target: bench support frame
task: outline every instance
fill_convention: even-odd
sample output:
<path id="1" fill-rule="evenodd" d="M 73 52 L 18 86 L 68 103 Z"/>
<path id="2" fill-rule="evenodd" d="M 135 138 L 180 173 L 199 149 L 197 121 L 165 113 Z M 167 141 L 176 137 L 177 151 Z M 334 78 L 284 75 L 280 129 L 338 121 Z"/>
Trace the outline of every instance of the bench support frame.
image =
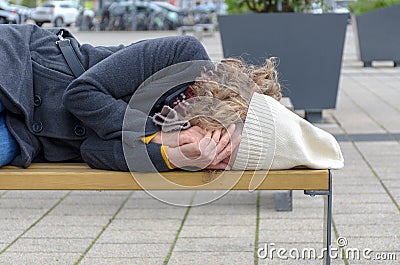
<path id="1" fill-rule="evenodd" d="M 308 195 L 313 197 L 317 195 L 321 195 L 325 196 L 324 201 L 324 225 L 323 246 L 325 251 L 324 262 L 323 264 L 328 265 L 332 264 L 331 263 L 331 242 L 332 236 L 331 232 L 332 220 L 332 174 L 330 169 L 329 172 L 329 190 L 305 190 L 303 194 Z"/>

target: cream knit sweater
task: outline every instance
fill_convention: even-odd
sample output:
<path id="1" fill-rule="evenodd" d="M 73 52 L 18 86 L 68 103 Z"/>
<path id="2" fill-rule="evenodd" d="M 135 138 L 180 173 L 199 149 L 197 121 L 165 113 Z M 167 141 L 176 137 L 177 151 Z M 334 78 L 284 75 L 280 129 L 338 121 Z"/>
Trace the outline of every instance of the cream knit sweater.
<path id="1" fill-rule="evenodd" d="M 299 166 L 303 166 L 315 169 L 338 169 L 344 167 L 344 160 L 339 146 L 336 140 L 332 135 L 313 125 L 289 110 L 273 98 L 255 92 L 252 98 L 243 129 L 242 138 L 232 170 L 283 169 L 287 169 Z"/>

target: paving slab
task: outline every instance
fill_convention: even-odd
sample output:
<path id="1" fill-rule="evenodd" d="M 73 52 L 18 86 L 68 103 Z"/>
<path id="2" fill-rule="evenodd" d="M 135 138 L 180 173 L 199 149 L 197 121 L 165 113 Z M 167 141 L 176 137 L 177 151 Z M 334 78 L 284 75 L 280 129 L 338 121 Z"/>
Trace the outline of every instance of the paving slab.
<path id="1" fill-rule="evenodd" d="M 361 203 L 336 203 L 334 209 L 333 207 L 333 211 L 336 215 L 336 213 L 346 213 L 350 214 L 361 213 L 370 213 L 371 215 L 377 213 L 375 212 L 384 213 L 394 213 L 392 214 L 398 213 L 399 210 L 396 207 L 392 202 L 388 203 L 365 203 L 359 202 Z"/>
<path id="2" fill-rule="evenodd" d="M 210 225 L 219 226 L 233 226 L 240 225 L 251 226 L 256 224 L 256 217 L 253 215 L 241 215 L 237 214 L 225 215 L 212 215 L 214 216 L 206 215 L 195 215 L 189 214 L 185 222 L 185 227 L 194 226 L 206 226 Z"/>
<path id="3" fill-rule="evenodd" d="M 87 257 L 105 257 L 109 258 L 113 257 L 118 259 L 122 257 L 131 258 L 140 258 L 144 257 L 153 258 L 165 258 L 168 253 L 170 244 L 120 244 L 102 243 L 98 243 L 93 246 L 87 254 Z"/>
<path id="4" fill-rule="evenodd" d="M 56 239 L 50 238 L 20 238 L 15 244 L 11 245 L 6 252 L 14 252 L 37 253 L 83 253 L 93 240 L 91 239 L 76 239 L 60 238 Z"/>
<path id="5" fill-rule="evenodd" d="M 3 247 L 6 244 L 10 244 L 13 240 L 22 234 L 25 230 L 21 230 L 22 227 L 18 229 L 6 230 L 2 230 L 5 228 L 1 228 L 0 233 L 0 243 Z M 0 223 L 2 223 L 1 220 Z M 1 248 L 0 250 L 1 252 Z"/>
<path id="6" fill-rule="evenodd" d="M 46 223 L 40 223 L 35 226 L 24 234 L 24 238 L 40 238 L 47 239 L 45 238 L 60 239 L 94 239 L 102 230 L 104 226 L 76 226 L 54 225 L 49 225 Z"/>
<path id="7" fill-rule="evenodd" d="M 180 237 L 177 241 L 173 252 L 215 252 L 217 256 L 219 252 L 249 252 L 253 253 L 254 249 L 254 238 L 251 234 L 249 237 L 242 238 L 236 237 L 225 238 L 217 237 L 211 237 L 201 238 L 197 237 L 191 238 L 186 238 Z"/>
<path id="8" fill-rule="evenodd" d="M 177 206 L 171 205 L 151 197 L 136 198 L 134 195 L 125 205 L 124 208 L 127 209 L 173 209 L 179 207 Z"/>
<path id="9" fill-rule="evenodd" d="M 290 231 L 286 230 L 285 231 L 277 230 L 273 231 L 269 230 L 265 230 L 261 228 L 259 231 L 259 237 L 258 241 L 261 243 L 266 242 L 272 242 L 276 243 L 280 242 L 280 243 L 284 242 L 288 243 L 293 242 L 303 243 L 302 242 L 308 243 L 312 242 L 317 243 L 321 243 L 322 245 L 323 239 L 323 235 L 324 229 L 318 230 L 298 230 L 294 231 L 294 230 Z"/>
<path id="10" fill-rule="evenodd" d="M 158 265 L 163 264 L 164 260 L 164 258 L 151 258 L 147 257 L 135 258 L 128 258 L 124 257 L 112 258 L 102 257 L 98 258 L 90 257 L 86 257 L 78 264 L 85 265 L 111 265 L 109 264 L 118 265 L 133 265 L 131 264 L 140 265 Z"/>
<path id="11" fill-rule="evenodd" d="M 272 232 L 278 231 L 282 233 L 289 233 L 305 229 L 308 231 L 323 231 L 323 227 L 324 225 L 322 216 L 319 218 L 295 219 L 283 219 L 271 218 L 267 219 L 261 218 L 259 221 L 259 228 L 260 232 L 262 231 L 269 232 L 274 231 Z"/>
<path id="12" fill-rule="evenodd" d="M 75 261 L 79 259 L 80 253 L 37 253 L 15 252 L 6 252 L 0 256 L 0 264 L 9 265 L 16 265 L 39 264 L 50 264 L 65 265 L 69 265 L 74 264 Z"/>
<path id="13" fill-rule="evenodd" d="M 75 205 L 65 205 L 61 204 L 51 212 L 52 217 L 53 216 L 110 216 L 110 217 L 116 212 L 119 207 L 119 205 L 111 206 L 107 206 L 107 207 L 100 205 L 89 205 L 82 203 L 83 204 Z"/>
<path id="14" fill-rule="evenodd" d="M 51 212 L 46 216 L 44 217 L 40 223 L 41 224 L 52 226 L 78 226 L 83 227 L 92 226 L 97 227 L 95 226 L 100 226 L 102 227 L 108 223 L 110 219 L 110 216 L 66 216 L 54 215 L 53 216 Z"/>
<path id="15" fill-rule="evenodd" d="M 0 209 L 4 210 L 5 209 L 47 209 L 53 206 L 58 200 L 59 199 L 52 199 L 54 200 L 49 199 L 37 198 L 11 198 L 3 197 L 0 201 Z"/>
<path id="16" fill-rule="evenodd" d="M 352 237 L 372 237 L 391 238 L 394 240 L 400 240 L 399 227 L 395 224 L 358 224 L 354 225 L 345 224 L 341 225 L 336 225 L 336 229 L 339 231 L 340 235 L 347 237 L 351 236 Z"/>
<path id="17" fill-rule="evenodd" d="M 180 265 L 184 264 L 199 265 L 209 264 L 222 265 L 227 264 L 236 265 L 251 264 L 247 262 L 253 259 L 253 252 L 222 252 L 218 253 L 212 252 L 207 252 L 201 251 L 203 252 L 174 252 L 171 257 L 168 263 L 170 265 Z"/>
<path id="18" fill-rule="evenodd" d="M 164 230 L 155 230 L 158 228 L 156 227 L 151 230 L 121 230 L 109 229 L 105 231 L 97 241 L 97 243 L 118 244 L 159 244 L 157 243 L 166 244 L 171 244 L 174 242 L 177 231 L 172 229 Z"/>
<path id="19" fill-rule="evenodd" d="M 245 237 L 254 236 L 256 229 L 255 224 L 251 225 L 239 226 L 231 226 L 233 225 L 227 226 L 209 225 L 187 226 L 183 227 L 180 233 L 180 238 L 187 238 L 185 237 L 194 238 L 194 237 L 201 238 L 224 238 L 241 237 Z"/>
<path id="20" fill-rule="evenodd" d="M 151 219 L 118 219 L 116 218 L 107 229 L 116 230 L 121 230 L 134 231 L 139 230 L 143 231 L 148 230 L 146 231 L 159 230 L 170 230 L 177 231 L 182 223 L 182 220 L 176 219 L 166 219 L 168 220 L 158 219 L 153 220 Z"/>
<path id="21" fill-rule="evenodd" d="M 46 213 L 48 209 L 31 209 L 27 208 L 21 209 L 12 208 L 14 209 L 9 208 L 5 208 L 1 209 L 0 207 L 0 219 L 6 220 L 13 219 L 28 220 L 26 219 L 32 220 L 36 220 L 41 217 Z"/>
<path id="22" fill-rule="evenodd" d="M 164 208 L 156 209 L 123 209 L 118 215 L 118 219 L 173 219 L 177 219 L 182 220 L 183 217 L 186 211 L 186 207 L 175 207 L 177 208 L 172 208 L 162 209 Z"/>
<path id="23" fill-rule="evenodd" d="M 378 212 L 373 215 L 369 213 L 354 213 L 350 215 L 347 213 L 334 213 L 334 218 L 335 224 L 340 225 L 372 225 L 379 224 L 386 225 L 384 224 L 394 225 L 399 224 L 398 213 L 384 213 Z"/>
<path id="24" fill-rule="evenodd" d="M 256 209 L 255 205 L 242 204 L 236 205 L 230 204 L 232 205 L 211 204 L 207 204 L 209 205 L 192 207 L 190 213 L 192 215 L 220 215 L 241 214 L 248 215 L 256 213 Z"/>

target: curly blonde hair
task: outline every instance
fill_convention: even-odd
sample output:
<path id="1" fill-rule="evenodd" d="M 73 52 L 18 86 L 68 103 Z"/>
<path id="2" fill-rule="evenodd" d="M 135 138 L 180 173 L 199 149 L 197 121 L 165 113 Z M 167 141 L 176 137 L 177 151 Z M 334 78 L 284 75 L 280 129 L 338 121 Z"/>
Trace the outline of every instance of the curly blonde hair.
<path id="1" fill-rule="evenodd" d="M 193 93 L 196 98 L 187 105 L 181 118 L 188 120 L 194 125 L 210 129 L 219 129 L 231 124 L 236 124 L 245 121 L 251 98 L 254 92 L 264 94 L 272 97 L 279 101 L 282 97 L 280 84 L 278 78 L 278 73 L 276 69 L 276 58 L 270 58 L 266 60 L 265 64 L 261 66 L 247 65 L 242 61 L 234 58 L 228 58 L 214 64 L 214 69 L 210 70 L 204 70 L 202 73 L 189 88 L 192 89 Z"/>

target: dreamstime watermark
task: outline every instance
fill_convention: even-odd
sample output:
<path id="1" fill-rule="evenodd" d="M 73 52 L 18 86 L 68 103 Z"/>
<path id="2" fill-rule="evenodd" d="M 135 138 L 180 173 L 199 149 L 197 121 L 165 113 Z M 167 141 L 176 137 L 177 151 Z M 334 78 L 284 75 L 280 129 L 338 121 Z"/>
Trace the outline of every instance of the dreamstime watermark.
<path id="1" fill-rule="evenodd" d="M 344 237 L 339 237 L 337 240 L 337 246 L 332 246 L 329 251 L 327 248 L 315 249 L 317 248 L 289 248 L 280 247 L 274 243 L 265 243 L 263 247 L 258 248 L 257 252 L 258 258 L 271 260 L 275 259 L 284 260 L 323 260 L 328 254 L 333 259 L 360 260 L 385 261 L 396 261 L 398 257 L 396 253 L 386 252 L 378 252 L 374 251 L 370 248 L 362 248 L 364 249 L 348 247 L 348 240 Z"/>

